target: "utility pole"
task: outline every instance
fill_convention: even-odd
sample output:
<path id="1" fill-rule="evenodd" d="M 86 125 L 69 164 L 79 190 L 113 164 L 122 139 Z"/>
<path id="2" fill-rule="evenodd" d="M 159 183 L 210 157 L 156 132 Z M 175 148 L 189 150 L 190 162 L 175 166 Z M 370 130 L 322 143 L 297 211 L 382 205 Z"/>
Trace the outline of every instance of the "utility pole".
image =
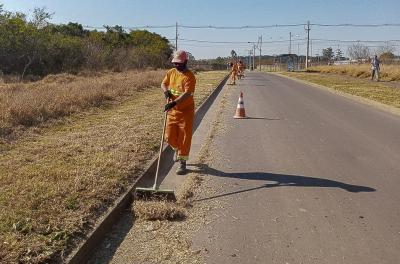
<path id="1" fill-rule="evenodd" d="M 259 44 L 260 42 L 259 46 L 260 44 L 259 49 L 260 53 L 259 54 L 259 71 L 261 71 L 261 60 L 262 46 L 262 36 L 260 36 L 259 39 Z"/>
<path id="2" fill-rule="evenodd" d="M 289 55 L 291 55 L 291 40 L 292 34 L 293 33 L 289 32 L 289 38 L 290 36 L 289 41 Z"/>
<path id="3" fill-rule="evenodd" d="M 245 50 L 248 52 L 247 59 L 247 65 L 246 63 L 247 67 L 250 65 L 250 51 L 249 50 Z"/>
<path id="4" fill-rule="evenodd" d="M 306 60 L 305 66 L 306 70 L 308 69 L 308 65 L 309 51 L 310 37 L 309 39 L 310 31 L 310 21 L 307 21 L 307 27 L 305 29 L 307 32 L 307 45 Z"/>
<path id="5" fill-rule="evenodd" d="M 250 49 L 249 52 L 249 62 L 248 65 L 250 71 L 252 67 L 252 55 L 253 49 Z"/>
<path id="6" fill-rule="evenodd" d="M 256 46 L 257 45 L 253 44 L 253 70 L 255 70 L 255 54 Z"/>
<path id="7" fill-rule="evenodd" d="M 249 49 L 248 52 L 248 61 L 247 66 L 250 71 L 252 63 L 251 57 L 252 55 L 252 49 Z"/>
<path id="8" fill-rule="evenodd" d="M 177 52 L 178 48 L 178 24 L 176 21 L 176 30 L 175 45 L 175 49 Z"/>

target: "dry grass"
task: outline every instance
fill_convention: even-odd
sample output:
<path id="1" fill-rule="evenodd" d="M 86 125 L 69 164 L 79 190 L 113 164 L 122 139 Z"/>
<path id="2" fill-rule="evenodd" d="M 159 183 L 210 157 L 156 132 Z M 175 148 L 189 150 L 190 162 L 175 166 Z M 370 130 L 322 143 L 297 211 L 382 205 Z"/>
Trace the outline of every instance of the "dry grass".
<path id="1" fill-rule="evenodd" d="M 107 77 L 107 82 L 115 87 L 124 86 L 128 94 L 121 93 L 125 101 L 105 108 L 95 108 L 87 112 L 67 116 L 62 123 L 40 129 L 35 133 L 3 145 L 0 155 L 0 241 L 0 263 L 43 263 L 51 260 L 60 262 L 64 255 L 64 251 L 88 232 L 89 227 L 140 174 L 147 161 L 151 159 L 157 150 L 161 131 L 163 98 L 158 86 L 160 79 L 155 80 L 157 87 L 146 87 L 138 88 L 133 85 L 140 77 L 135 73 L 125 73 Z M 198 82 L 195 98 L 198 105 L 224 76 L 226 72 L 205 72 L 197 75 Z M 87 84 L 89 80 L 81 80 L 83 84 Z"/>
<path id="2" fill-rule="evenodd" d="M 55 119 L 85 110 L 90 107 L 102 105 L 109 101 L 131 96 L 136 92 L 141 90 L 158 84 L 164 73 L 163 71 L 149 71 L 147 72 L 129 72 L 114 74 L 105 74 L 95 77 L 85 77 L 66 74 L 54 75 L 50 75 L 38 82 L 28 83 L 0 84 L 0 137 L 11 136 L 16 129 L 26 127 L 36 126 L 51 119 Z"/>
<path id="3" fill-rule="evenodd" d="M 203 263 L 202 254 L 207 252 L 207 248 L 194 248 L 192 244 L 192 240 L 198 230 L 210 223 L 209 215 L 209 211 L 213 209 L 220 208 L 220 203 L 215 200 L 209 200 L 206 202 L 193 202 L 192 200 L 216 195 L 215 184 L 209 182 L 211 178 L 205 176 L 207 173 L 207 166 L 195 165 L 197 168 L 193 170 L 186 177 L 183 188 L 179 188 L 179 193 L 177 194 L 178 206 L 185 211 L 185 221 L 154 220 L 150 221 L 144 220 L 139 220 L 134 222 L 134 228 L 130 228 L 128 234 L 123 224 L 118 227 L 121 228 L 104 240 L 89 263 L 163 263 L 167 264 L 180 263 Z M 207 137 L 195 159 L 191 159 L 194 164 L 208 164 L 214 155 L 210 155 L 210 153 L 216 154 L 213 148 L 213 138 L 224 130 L 223 121 L 223 110 L 226 106 L 227 101 L 226 97 L 230 90 L 225 88 L 222 92 L 223 98 L 219 104 L 215 119 L 210 125 L 209 133 Z M 142 203 L 138 206 L 150 206 L 146 203 Z M 121 237 L 125 240 L 121 244 Z M 137 210 L 134 205 L 133 212 Z M 221 157 L 221 152 L 217 154 Z"/>
<path id="4" fill-rule="evenodd" d="M 358 65 L 340 65 L 324 66 L 320 66 L 310 67 L 308 71 L 314 72 L 334 74 L 346 75 L 354 77 L 363 78 L 371 78 L 371 69 L 369 64 L 362 64 Z M 381 65 L 381 69 L 380 76 L 382 80 L 387 81 L 400 81 L 400 65 Z"/>
<path id="5" fill-rule="evenodd" d="M 152 221 L 159 220 L 167 220 L 171 221 L 178 220 L 184 220 L 185 216 L 186 216 L 185 209 L 176 203 L 164 200 L 165 201 L 159 201 L 155 200 L 149 201 L 136 200 L 134 203 L 134 208 L 135 217 L 141 220 L 148 220 Z"/>
<path id="6" fill-rule="evenodd" d="M 334 89 L 334 90 L 365 98 L 395 107 L 400 108 L 400 86 L 397 86 L 396 83 L 380 82 L 374 82 L 367 80 L 344 76 L 341 79 L 334 75 L 302 72 L 285 72 L 281 74 L 289 76 Z"/>

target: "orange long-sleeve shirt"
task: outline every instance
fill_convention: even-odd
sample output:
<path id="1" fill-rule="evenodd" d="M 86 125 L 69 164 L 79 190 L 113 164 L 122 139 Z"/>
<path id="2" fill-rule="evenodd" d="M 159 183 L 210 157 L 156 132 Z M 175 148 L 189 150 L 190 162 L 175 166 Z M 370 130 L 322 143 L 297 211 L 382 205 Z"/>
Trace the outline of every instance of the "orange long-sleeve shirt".
<path id="1" fill-rule="evenodd" d="M 190 110 L 194 110 L 194 100 L 193 95 L 195 90 L 196 80 L 195 76 L 189 69 L 184 72 L 180 72 L 174 68 L 169 70 L 164 78 L 162 82 L 171 92 L 173 96 L 172 100 L 174 100 L 184 93 L 187 92 L 193 94 L 187 98 L 183 101 L 176 105 L 172 110 L 179 111 L 177 112 L 182 112 Z"/>

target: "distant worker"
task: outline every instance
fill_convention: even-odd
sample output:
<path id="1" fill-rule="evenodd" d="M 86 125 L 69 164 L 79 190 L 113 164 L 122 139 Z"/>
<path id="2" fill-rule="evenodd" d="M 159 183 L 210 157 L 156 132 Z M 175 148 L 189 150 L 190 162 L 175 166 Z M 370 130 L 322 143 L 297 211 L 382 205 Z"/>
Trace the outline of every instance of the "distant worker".
<path id="1" fill-rule="evenodd" d="M 242 61 L 240 60 L 239 59 L 238 66 L 238 78 L 240 79 L 244 77 L 244 65 Z"/>
<path id="2" fill-rule="evenodd" d="M 237 64 L 236 62 L 232 62 L 230 63 L 231 69 L 231 80 L 230 85 L 235 85 L 236 83 L 236 79 L 238 72 Z"/>
<path id="3" fill-rule="evenodd" d="M 380 62 L 377 56 L 378 55 L 375 55 L 371 62 L 371 69 L 372 71 L 371 76 L 371 80 L 373 81 L 375 76 L 376 76 L 376 80 L 379 81 L 380 64 Z"/>
<path id="4" fill-rule="evenodd" d="M 187 174 L 186 163 L 188 159 L 191 145 L 193 124 L 195 108 L 193 95 L 195 90 L 196 80 L 195 75 L 187 68 L 188 55 L 184 50 L 179 50 L 174 53 L 172 61 L 174 67 L 168 71 L 162 82 L 161 87 L 168 102 L 165 106 L 164 111 L 168 111 L 165 137 L 167 143 L 175 150 L 174 161 L 180 163 L 176 173 L 180 175 Z"/>

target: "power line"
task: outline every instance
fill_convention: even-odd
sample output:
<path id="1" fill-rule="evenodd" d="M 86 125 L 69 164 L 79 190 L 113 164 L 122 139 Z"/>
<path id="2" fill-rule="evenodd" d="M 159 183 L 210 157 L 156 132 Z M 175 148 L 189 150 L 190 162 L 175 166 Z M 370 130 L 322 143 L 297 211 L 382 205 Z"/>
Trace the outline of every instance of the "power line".
<path id="1" fill-rule="evenodd" d="M 223 44 L 246 44 L 250 42 L 244 41 L 217 41 L 201 40 L 187 39 L 183 39 L 179 38 L 180 41 L 193 42 L 202 43 L 206 43 Z"/>
<path id="2" fill-rule="evenodd" d="M 372 43 L 389 42 L 400 42 L 400 40 L 346 40 L 328 39 L 313 39 L 313 41 L 319 41 L 336 42 L 342 42 L 347 43 L 345 42 L 352 43 L 358 43 L 356 42 L 365 43 Z"/>
<path id="3" fill-rule="evenodd" d="M 277 28 L 292 27 L 307 26 L 307 25 L 319 27 L 400 27 L 400 23 L 394 23 L 372 24 L 353 24 L 349 23 L 341 24 L 335 24 L 307 23 L 300 23 L 296 24 L 282 24 L 260 25 L 253 25 L 231 26 L 227 26 L 205 25 L 178 25 L 178 28 L 197 29 L 220 29 L 224 30 L 245 29 L 256 29 Z M 176 25 L 144 25 L 140 26 L 121 26 L 121 28 L 126 29 L 159 29 L 172 28 L 176 28 Z M 96 29 L 104 29 L 104 26 L 98 26 L 84 25 L 85 28 Z"/>
<path id="4" fill-rule="evenodd" d="M 333 42 L 354 43 L 377 43 L 396 42 L 400 42 L 400 38 L 399 40 L 350 40 L 328 39 L 319 39 L 317 38 L 313 39 L 309 39 L 313 41 L 324 42 Z M 254 42 L 252 41 L 217 41 L 205 40 L 187 39 L 183 39 L 179 38 L 178 40 L 186 42 L 208 43 L 217 44 L 246 44 Z M 300 39 L 292 39 L 272 41 L 263 41 L 263 43 L 279 43 L 288 42 L 293 41 L 291 42 L 306 41 L 307 39 L 308 38 L 304 38 Z M 173 40 L 175 39 L 170 39 Z"/>
<path id="5" fill-rule="evenodd" d="M 183 28 L 198 29 L 258 29 L 267 28 L 286 27 L 295 27 L 305 25 L 303 24 L 275 24 L 273 25 L 261 25 L 257 26 L 253 25 L 233 26 L 223 26 L 203 25 L 181 25 L 179 26 Z"/>
<path id="6" fill-rule="evenodd" d="M 121 26 L 121 28 L 126 30 L 127 29 L 131 30 L 132 29 L 161 29 L 170 28 L 174 28 L 177 26 L 175 25 L 145 25 L 141 26 Z M 84 28 L 89 29 L 95 29 L 104 30 L 106 25 L 104 26 L 99 26 L 83 25 Z"/>
<path id="7" fill-rule="evenodd" d="M 204 40 L 186 39 L 181 39 L 179 38 L 178 40 L 190 42 L 206 43 L 221 44 L 246 44 L 254 42 L 252 41 L 216 41 Z M 275 41 L 263 41 L 263 43 L 277 43 L 288 42 L 291 40 L 279 40 Z M 307 40 L 305 39 L 296 39 L 299 40 Z"/>
<path id="8" fill-rule="evenodd" d="M 180 46 L 197 47 L 203 48 L 201 47 L 208 48 L 214 48 L 218 47 L 214 45 L 196 45 L 185 43 L 180 43 Z M 235 44 L 235 47 L 238 48 L 245 48 L 249 46 L 242 44 L 241 44 Z M 226 47 L 230 47 L 233 45 L 231 44 L 226 44 L 222 45 L 217 46 L 219 47 L 219 48 Z"/>
<path id="9" fill-rule="evenodd" d="M 327 27 L 399 27 L 400 25 L 400 23 L 394 23 L 376 24 L 347 24 L 349 23 L 343 24 L 323 24 L 311 23 L 310 25 L 314 26 Z"/>

